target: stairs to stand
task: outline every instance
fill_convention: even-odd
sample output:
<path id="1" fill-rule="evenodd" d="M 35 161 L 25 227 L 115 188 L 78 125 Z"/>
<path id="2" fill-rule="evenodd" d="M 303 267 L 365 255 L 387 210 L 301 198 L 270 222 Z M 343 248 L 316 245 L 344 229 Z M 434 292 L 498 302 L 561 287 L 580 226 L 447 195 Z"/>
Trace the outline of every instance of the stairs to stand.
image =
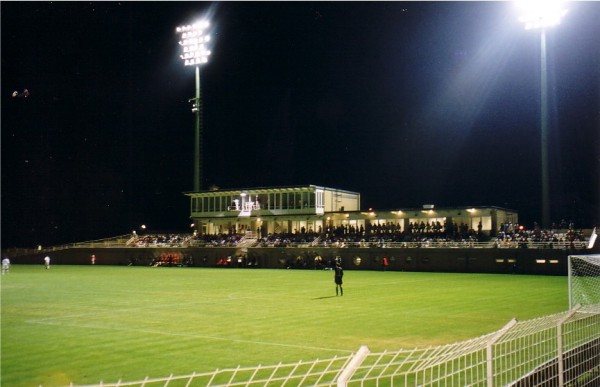
<path id="1" fill-rule="evenodd" d="M 240 248 L 245 248 L 254 246 L 257 242 L 257 239 L 255 238 L 250 238 L 244 237 L 237 243 L 237 247 Z"/>

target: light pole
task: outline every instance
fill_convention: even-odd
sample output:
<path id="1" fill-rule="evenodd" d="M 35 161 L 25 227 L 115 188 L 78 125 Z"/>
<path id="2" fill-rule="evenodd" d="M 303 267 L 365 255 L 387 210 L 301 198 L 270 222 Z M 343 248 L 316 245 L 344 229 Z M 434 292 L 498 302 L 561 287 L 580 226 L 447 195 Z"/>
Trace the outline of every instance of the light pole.
<path id="1" fill-rule="evenodd" d="M 208 62 L 208 56 L 212 53 L 207 48 L 207 44 L 210 40 L 210 36 L 204 33 L 205 29 L 209 26 L 209 21 L 201 21 L 193 24 L 177 27 L 176 32 L 181 35 L 179 43 L 182 46 L 183 52 L 180 56 L 186 66 L 195 66 L 195 97 L 189 100 L 192 104 L 192 111 L 195 115 L 195 134 L 194 147 L 195 151 L 194 162 L 194 191 L 198 192 L 201 188 L 202 176 L 202 159 L 201 155 L 202 141 L 202 109 L 200 87 L 200 65 L 204 64 Z"/>
<path id="2" fill-rule="evenodd" d="M 549 0 L 544 2 L 540 1 L 527 0 L 518 2 L 522 12 L 519 20 L 524 23 L 526 30 L 535 29 L 540 29 L 540 60 L 541 64 L 540 71 L 541 72 L 540 81 L 541 96 L 540 103 L 541 151 L 541 175 L 542 197 L 542 219 L 541 224 L 543 228 L 549 228 L 550 224 L 550 193 L 549 174 L 548 151 L 548 93 L 547 70 L 546 35 L 546 29 L 553 26 L 560 24 L 561 19 L 567 12 L 563 5 L 563 1 Z"/>

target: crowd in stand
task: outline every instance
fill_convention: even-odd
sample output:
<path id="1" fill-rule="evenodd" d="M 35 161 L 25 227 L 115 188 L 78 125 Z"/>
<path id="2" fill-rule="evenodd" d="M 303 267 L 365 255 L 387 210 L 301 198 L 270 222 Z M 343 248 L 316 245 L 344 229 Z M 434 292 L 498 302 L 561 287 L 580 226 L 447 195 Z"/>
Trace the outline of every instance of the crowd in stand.
<path id="1" fill-rule="evenodd" d="M 259 240 L 259 245 L 266 247 L 284 247 L 290 245 L 304 244 L 309 243 L 334 247 L 346 247 L 351 245 L 363 247 L 385 247 L 391 245 L 409 247 L 447 246 L 452 247 L 471 246 L 488 242 L 490 247 L 519 247 L 526 248 L 531 243 L 548 248 L 556 246 L 567 246 L 571 248 L 581 248 L 585 243 L 585 239 L 581 230 L 568 229 L 560 231 L 556 229 L 542 230 L 536 224 L 532 230 L 526 230 L 522 227 L 511 223 L 502 224 L 495 237 L 482 232 L 480 223 L 477 230 L 470 228 L 465 224 L 442 225 L 438 222 L 427 224 L 423 222 L 419 224 L 410 224 L 406 231 L 402 231 L 399 225 L 390 223 L 357 229 L 351 226 L 343 226 L 328 229 L 323 233 L 307 233 L 273 234 Z"/>
<path id="2" fill-rule="evenodd" d="M 204 235 L 202 236 L 194 235 L 192 239 L 196 245 L 200 242 L 205 246 L 212 247 L 233 247 L 237 246 L 239 242 L 244 236 L 240 234 L 218 234 L 216 235 Z"/>
<path id="3" fill-rule="evenodd" d="M 477 230 L 469 227 L 465 224 L 432 222 L 409 223 L 404 231 L 398 223 L 390 222 L 356 227 L 352 225 L 343 225 L 316 230 L 296 230 L 292 233 L 277 233 L 251 239 L 253 247 L 280 247 L 304 245 L 327 247 L 346 247 L 350 246 L 369 247 L 435 247 L 466 247 L 484 243 L 489 247 L 517 247 L 526 248 L 533 244 L 538 247 L 551 248 L 580 248 L 585 246 L 585 239 L 581 230 L 575 230 L 573 223 L 567 224 L 563 221 L 549 230 L 543 230 L 535 223 L 533 229 L 526 229 L 522 226 L 510 223 L 502 223 L 494 236 L 483 232 L 481 223 L 478 224 Z M 192 235 L 171 234 L 163 235 L 134 235 L 128 242 L 128 246 L 145 247 L 166 246 L 239 247 L 246 238 L 242 234 Z"/>
<path id="4" fill-rule="evenodd" d="M 575 230 L 573 223 L 569 224 L 568 229 L 559 230 L 555 228 L 557 224 L 553 224 L 552 230 L 542 230 L 537 223 L 534 223 L 534 228 L 530 230 L 526 230 L 523 226 L 515 225 L 511 223 L 501 225 L 497 237 L 495 241 L 498 247 L 516 247 L 527 248 L 530 243 L 542 244 L 545 248 L 552 248 L 556 246 L 566 246 L 569 248 L 579 248 L 585 245 L 585 238 L 581 230 Z M 567 227 L 565 223 L 563 226 Z"/>
<path id="5" fill-rule="evenodd" d="M 141 235 L 135 234 L 127 241 L 127 246 L 144 247 L 163 246 L 168 246 L 177 247 L 182 246 L 188 243 L 192 239 L 192 235 L 172 234 L 153 234 Z"/>

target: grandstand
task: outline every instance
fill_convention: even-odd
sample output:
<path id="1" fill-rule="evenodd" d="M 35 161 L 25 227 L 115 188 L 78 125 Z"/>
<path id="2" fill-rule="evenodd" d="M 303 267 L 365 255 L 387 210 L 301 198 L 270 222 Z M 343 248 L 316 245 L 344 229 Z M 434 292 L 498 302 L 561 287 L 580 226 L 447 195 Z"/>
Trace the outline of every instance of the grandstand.
<path id="1" fill-rule="evenodd" d="M 206 235 L 190 234 L 168 234 L 126 235 L 99 240 L 33 250 L 3 251 L 14 263 L 39 264 L 44 256 L 51 255 L 53 264 L 90 264 L 89 258 L 93 255 L 97 256 L 96 265 L 153 265 L 160 261 L 167 265 L 202 267 L 247 267 L 309 269 L 331 268 L 334 259 L 341 259 L 347 270 L 379 270 L 384 257 L 389 261 L 388 271 L 407 271 L 526 274 L 567 275 L 568 255 L 593 253 L 598 251 L 599 246 L 597 240 L 591 247 L 589 243 L 593 230 L 570 230 L 508 233 L 495 237 L 476 238 L 459 236 L 453 239 L 447 237 L 439 238 L 426 234 L 399 232 L 390 233 L 377 231 L 370 235 L 336 234 L 336 230 L 319 234 L 270 234 L 260 238 L 255 233 Z M 540 240 L 539 235 L 544 235 L 549 239 Z M 173 257 L 170 262 L 163 257 Z"/>
<path id="2" fill-rule="evenodd" d="M 520 225 L 517 211 L 493 206 L 439 208 L 431 203 L 422 207 L 377 211 L 373 209 L 362 210 L 360 193 L 315 185 L 299 186 L 206 191 L 186 193 L 190 200 L 190 215 L 195 229 L 190 234 L 168 233 L 136 233 L 100 240 L 34 250 L 6 251 L 15 263 L 39 263 L 43 256 L 51 253 L 54 264 L 88 264 L 90 255 L 98 256 L 97 264 L 120 265 L 152 265 L 162 261 L 165 256 L 178 257 L 165 264 L 204 267 L 224 266 L 276 268 L 329 268 L 328 263 L 340 258 L 347 269 L 378 270 L 384 257 L 390 264 L 388 270 L 407 271 L 477 272 L 567 275 L 567 255 L 597 251 L 598 242 L 590 244 L 592 230 L 568 228 L 564 229 L 542 230 L 536 226 L 529 230 Z"/>

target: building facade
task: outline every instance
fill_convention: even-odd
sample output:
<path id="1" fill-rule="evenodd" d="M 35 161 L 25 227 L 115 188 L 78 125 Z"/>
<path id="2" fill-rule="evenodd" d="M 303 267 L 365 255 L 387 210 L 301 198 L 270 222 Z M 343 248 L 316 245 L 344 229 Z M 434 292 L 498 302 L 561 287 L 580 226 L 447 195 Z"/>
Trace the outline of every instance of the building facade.
<path id="1" fill-rule="evenodd" d="M 362 210 L 360 193 L 339 189 L 313 185 L 296 186 L 191 192 L 186 194 L 190 199 L 190 215 L 195 231 L 202 235 L 257 233 L 258 238 L 269 234 L 292 233 L 321 233 L 328 228 L 344 227 L 365 228 L 369 226 L 387 226 L 399 231 L 403 231 L 417 226 L 429 229 L 450 224 L 463 226 L 489 234 L 494 234 L 502 224 L 518 224 L 518 215 L 516 211 L 492 206 L 474 207 L 437 208 L 433 205 L 425 205 L 421 208 L 408 208 L 393 210 Z"/>

